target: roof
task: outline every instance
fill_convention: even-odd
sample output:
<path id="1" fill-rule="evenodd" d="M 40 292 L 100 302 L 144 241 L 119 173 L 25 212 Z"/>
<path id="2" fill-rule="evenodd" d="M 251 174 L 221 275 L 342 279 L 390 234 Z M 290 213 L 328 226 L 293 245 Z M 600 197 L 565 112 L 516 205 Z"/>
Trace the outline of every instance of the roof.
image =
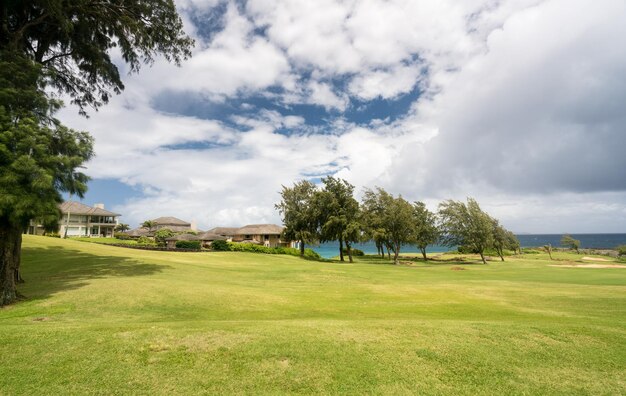
<path id="1" fill-rule="evenodd" d="M 119 214 L 115 213 L 99 208 L 86 205 L 79 202 L 71 201 L 66 201 L 59 205 L 60 210 L 64 214 L 70 213 L 71 214 L 84 215 L 107 216 L 122 216 Z"/>
<path id="2" fill-rule="evenodd" d="M 205 241 L 224 240 L 226 239 L 226 237 L 222 235 L 217 234 L 210 232 L 204 232 L 206 233 L 199 234 L 198 237 L 200 240 Z"/>
<path id="3" fill-rule="evenodd" d="M 127 234 L 132 237 L 138 237 L 145 236 L 149 236 L 150 234 L 149 230 L 145 228 L 137 228 L 132 230 L 131 230 L 126 233 Z"/>
<path id="4" fill-rule="evenodd" d="M 230 236 L 235 235 L 235 234 L 238 229 L 237 227 L 215 227 L 215 228 L 208 230 L 207 233 L 210 233 L 218 235 L 226 236 Z"/>
<path id="5" fill-rule="evenodd" d="M 236 230 L 235 235 L 268 235 L 266 234 L 275 235 L 280 235 L 284 228 L 280 226 L 273 224 L 253 224 L 251 225 L 247 225 Z"/>
<path id="6" fill-rule="evenodd" d="M 192 230 L 189 225 L 161 225 L 163 224 L 159 225 L 154 229 L 168 229 L 174 232 L 185 232 L 192 231 Z"/>
<path id="7" fill-rule="evenodd" d="M 187 241 L 200 240 L 200 239 L 197 235 L 191 234 L 181 234 L 168 238 L 166 238 L 166 241 Z"/>
<path id="8" fill-rule="evenodd" d="M 169 216 L 171 217 L 160 217 L 156 219 L 152 220 L 153 221 L 159 225 L 165 225 L 186 226 L 190 226 L 191 224 L 180 219 L 173 217 Z"/>

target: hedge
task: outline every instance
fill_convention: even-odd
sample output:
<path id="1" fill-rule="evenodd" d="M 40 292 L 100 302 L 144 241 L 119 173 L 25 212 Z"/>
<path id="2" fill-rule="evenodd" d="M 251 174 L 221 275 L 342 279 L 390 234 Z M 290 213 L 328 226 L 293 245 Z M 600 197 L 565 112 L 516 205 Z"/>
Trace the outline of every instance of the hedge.
<path id="1" fill-rule="evenodd" d="M 180 240 L 182 241 L 177 241 L 175 245 L 177 247 L 175 248 L 185 249 L 201 250 L 201 245 L 200 241 L 190 241 Z"/>

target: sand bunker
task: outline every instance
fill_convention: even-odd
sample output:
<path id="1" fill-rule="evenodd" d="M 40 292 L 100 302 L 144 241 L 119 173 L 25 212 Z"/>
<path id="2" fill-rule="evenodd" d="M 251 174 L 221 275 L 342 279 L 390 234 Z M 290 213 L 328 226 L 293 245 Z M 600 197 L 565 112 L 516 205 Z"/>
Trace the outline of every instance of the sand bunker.
<path id="1" fill-rule="evenodd" d="M 584 257 L 583 257 L 582 260 L 595 261 L 600 261 L 605 262 L 612 261 L 604 258 Z"/>
<path id="2" fill-rule="evenodd" d="M 565 264 L 561 265 L 550 265 L 548 266 L 557 267 L 581 268 L 626 268 L 626 265 L 614 264 Z"/>

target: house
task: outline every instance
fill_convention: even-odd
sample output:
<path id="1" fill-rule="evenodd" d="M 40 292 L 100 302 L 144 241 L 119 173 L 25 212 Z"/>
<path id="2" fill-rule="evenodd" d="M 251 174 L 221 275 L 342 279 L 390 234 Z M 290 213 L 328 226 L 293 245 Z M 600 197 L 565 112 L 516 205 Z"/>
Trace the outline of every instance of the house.
<path id="1" fill-rule="evenodd" d="M 155 223 L 155 227 L 150 230 L 146 228 L 141 227 L 131 230 L 127 232 L 128 236 L 135 238 L 138 238 L 143 236 L 150 237 L 154 236 L 154 232 L 161 229 L 168 229 L 174 232 L 181 232 L 198 231 L 195 223 L 189 223 L 183 220 L 174 217 L 168 216 L 170 217 L 161 217 L 151 220 Z"/>
<path id="2" fill-rule="evenodd" d="M 182 220 L 175 217 L 160 217 L 156 219 L 152 220 L 156 225 L 154 229 L 157 230 L 165 228 L 169 229 L 174 232 L 197 231 L 197 227 L 193 224 Z"/>
<path id="3" fill-rule="evenodd" d="M 172 249 L 176 248 L 176 242 L 181 240 L 188 241 L 201 241 L 201 246 L 206 248 L 210 247 L 212 242 L 216 240 L 226 240 L 227 238 L 221 235 L 213 234 L 209 232 L 206 232 L 198 235 L 190 234 L 180 234 L 166 239 L 167 248 Z"/>
<path id="4" fill-rule="evenodd" d="M 281 239 L 281 235 L 284 228 L 280 226 L 272 224 L 251 224 L 239 228 L 217 227 L 210 230 L 208 232 L 226 237 L 230 241 L 234 242 L 251 243 L 262 245 L 268 247 L 286 247 L 290 246 L 290 242 Z"/>
<path id="5" fill-rule="evenodd" d="M 230 241 L 231 241 L 236 231 L 240 228 L 236 227 L 216 227 L 212 229 L 207 231 L 207 233 L 224 236 Z"/>
<path id="6" fill-rule="evenodd" d="M 213 241 L 218 240 L 227 240 L 229 239 L 225 236 L 213 233 L 209 231 L 198 235 L 197 234 L 198 240 L 200 240 L 203 247 L 210 247 Z"/>
<path id="7" fill-rule="evenodd" d="M 222 237 L 229 242 L 232 242 L 234 237 L 235 233 L 238 229 L 237 227 L 216 227 L 207 231 L 206 234 L 215 235 L 221 236 Z"/>
<path id="8" fill-rule="evenodd" d="M 66 201 L 59 205 L 62 216 L 58 223 L 59 227 L 59 233 L 61 237 L 78 237 L 82 236 L 91 237 L 113 237 L 114 233 L 114 229 L 118 222 L 119 214 L 108 211 L 104 209 L 104 204 L 96 204 L 92 207 L 75 201 Z M 26 231 L 26 234 L 43 235 L 45 227 L 32 219 Z"/>
<path id="9" fill-rule="evenodd" d="M 165 239 L 167 248 L 170 249 L 175 249 L 176 247 L 176 242 L 181 241 L 198 241 L 200 240 L 197 235 L 191 234 L 180 234 L 172 237 L 168 238 Z"/>

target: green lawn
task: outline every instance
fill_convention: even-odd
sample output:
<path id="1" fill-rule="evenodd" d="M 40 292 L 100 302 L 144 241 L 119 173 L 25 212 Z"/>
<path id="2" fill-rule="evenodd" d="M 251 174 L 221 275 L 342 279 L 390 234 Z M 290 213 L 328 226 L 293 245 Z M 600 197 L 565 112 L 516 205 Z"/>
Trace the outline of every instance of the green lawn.
<path id="1" fill-rule="evenodd" d="M 626 394 L 626 268 L 603 269 L 554 267 L 549 264 L 571 264 L 583 256 L 563 253 L 552 254 L 561 261 L 549 261 L 543 253 L 483 265 L 450 262 L 393 266 L 382 260 L 366 257 L 354 264 L 325 263 L 301 260 L 297 257 L 230 252 L 216 253 L 179 253 L 145 251 L 43 237 L 24 236 L 23 275 L 27 282 L 19 287 L 26 300 L 0 310 L 0 394 L 272 394 L 295 393 L 354 394 Z"/>

